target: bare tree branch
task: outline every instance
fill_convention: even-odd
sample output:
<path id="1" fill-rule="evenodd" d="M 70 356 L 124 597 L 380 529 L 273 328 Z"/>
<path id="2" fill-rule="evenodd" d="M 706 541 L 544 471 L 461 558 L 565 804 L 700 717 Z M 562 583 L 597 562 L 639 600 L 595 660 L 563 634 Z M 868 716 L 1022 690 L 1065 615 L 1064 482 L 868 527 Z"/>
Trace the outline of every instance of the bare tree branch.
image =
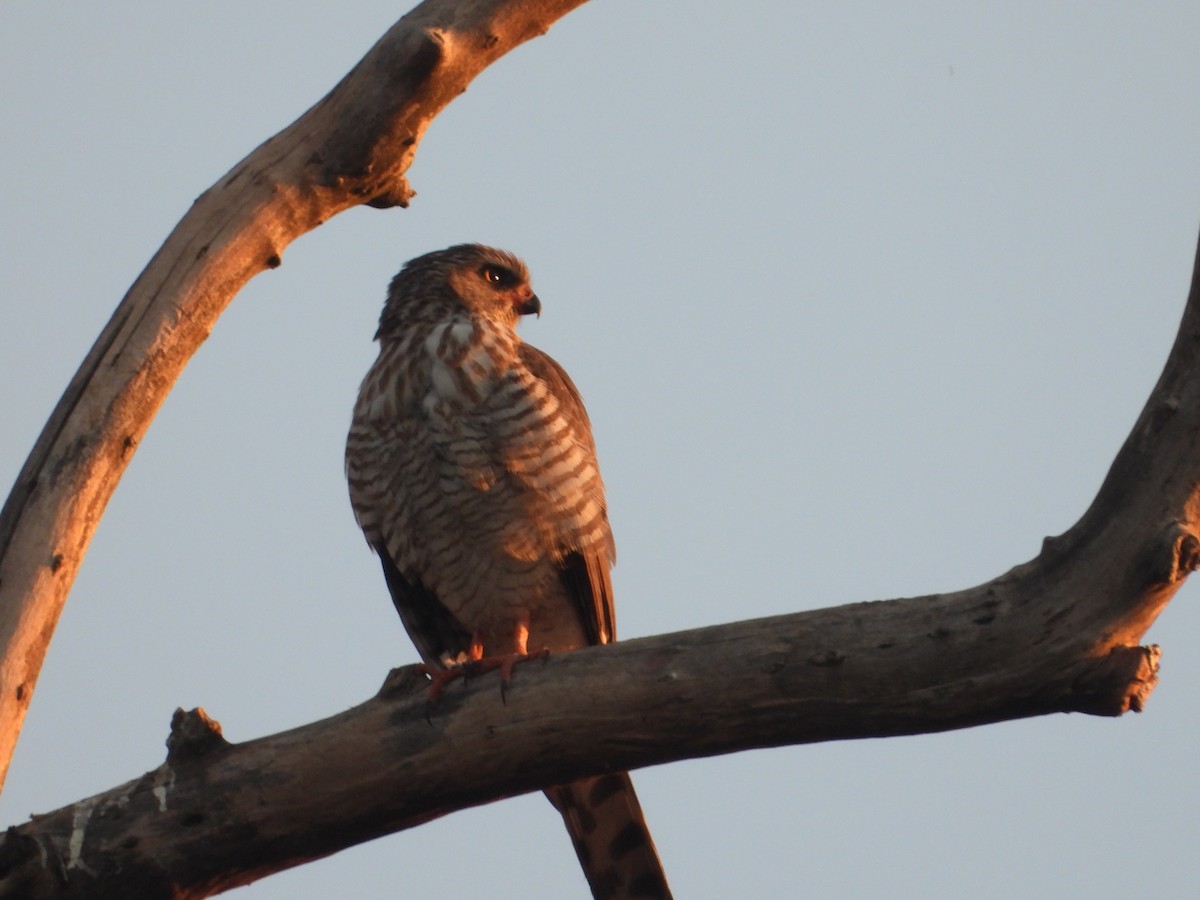
<path id="1" fill-rule="evenodd" d="M 584 0 L 427 0 L 395 24 L 337 86 L 298 120 L 259 147 L 198 198 L 127 293 L 53 411 L 0 514 L 0 783 L 1 787 L 55 626 L 94 530 L 117 483 L 151 421 L 188 360 L 210 332 L 218 316 L 247 281 L 262 270 L 280 265 L 282 252 L 291 241 L 347 208 L 363 203 L 381 207 L 406 204 L 413 194 L 404 177 L 427 125 L 486 65 L 540 33 Z"/>
<path id="2" fill-rule="evenodd" d="M 759 747 L 939 731 L 1056 712 L 1114 715 L 1141 708 L 1157 680 L 1159 649 L 1136 644 L 1200 559 L 1196 512 L 1200 482 L 1200 248 L 1189 299 L 1167 366 L 1091 507 L 1070 531 L 1046 541 L 1038 557 L 979 587 L 949 594 L 857 604 L 593 647 L 520 667 L 505 703 L 493 675 L 449 692 L 427 718 L 426 681 L 411 668 L 394 671 L 376 697 L 329 720 L 232 746 L 201 710 L 175 714 L 166 763 L 134 781 L 11 829 L 0 843 L 0 898 L 202 897 L 459 809 L 589 775 Z"/>
<path id="3" fill-rule="evenodd" d="M 1132 617 L 1145 621 L 1193 560 L 1176 558 L 1187 541 L 1145 530 L 1139 547 L 1157 562 L 1145 566 L 1134 549 L 1117 565 L 1143 586 L 1139 598 L 1085 593 L 1094 576 L 1084 565 L 1064 564 L 1051 553 L 984 586 L 955 594 L 852 605 L 588 648 L 520 668 L 504 702 L 494 675 L 449 692 L 427 718 L 427 681 L 411 667 L 394 672 L 374 699 L 329 719 L 259 740 L 230 746 L 202 711 L 175 714 L 166 763 L 137 779 L 8 831 L 0 845 L 0 898 L 200 898 L 459 809 L 592 774 L 759 747 L 942 730 L 1053 712 L 1079 711 L 1110 716 L 1141 707 L 1156 678 L 1158 650 L 1113 643 Z"/>

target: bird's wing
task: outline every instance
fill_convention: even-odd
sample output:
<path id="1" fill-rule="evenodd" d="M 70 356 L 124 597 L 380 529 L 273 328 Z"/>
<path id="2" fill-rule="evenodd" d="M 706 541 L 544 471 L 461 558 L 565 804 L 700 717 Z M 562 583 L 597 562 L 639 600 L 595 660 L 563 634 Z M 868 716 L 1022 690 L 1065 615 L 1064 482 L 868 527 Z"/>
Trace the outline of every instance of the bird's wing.
<path id="1" fill-rule="evenodd" d="M 372 543 L 381 563 L 394 605 L 408 634 L 424 660 L 434 662 L 448 657 L 453 658 L 468 651 L 471 641 L 471 635 L 434 593 L 418 580 L 404 575 L 397 566 L 384 542 L 380 540 Z"/>
<path id="2" fill-rule="evenodd" d="M 429 468 L 433 450 L 426 427 L 405 406 L 402 372 L 409 357 L 408 347 L 391 346 L 383 351 L 361 386 L 347 440 L 345 460 L 350 499 L 354 514 L 368 541 L 379 557 L 390 594 L 404 626 L 422 658 L 431 665 L 466 651 L 470 647 L 471 634 L 439 599 L 422 572 L 411 525 L 411 508 L 437 506 L 441 496 L 435 470 Z"/>
<path id="3" fill-rule="evenodd" d="M 541 403 L 544 419 L 532 447 L 509 446 L 503 449 L 512 472 L 545 500 L 543 515 L 547 520 L 547 537 L 552 542 L 565 590 L 574 603 L 590 643 L 606 643 L 615 639 L 615 619 L 610 569 L 616 556 L 590 423 L 578 391 L 562 367 L 545 353 L 527 344 L 520 344 L 519 359 L 534 379 L 533 396 L 543 388 L 555 404 Z"/>

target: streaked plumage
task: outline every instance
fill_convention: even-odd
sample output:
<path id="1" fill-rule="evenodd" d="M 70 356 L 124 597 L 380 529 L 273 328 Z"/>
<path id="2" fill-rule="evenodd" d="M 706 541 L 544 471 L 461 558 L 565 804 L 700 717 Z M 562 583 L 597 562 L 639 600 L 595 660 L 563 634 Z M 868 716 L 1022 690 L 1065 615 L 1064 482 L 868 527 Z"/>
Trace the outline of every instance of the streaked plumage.
<path id="1" fill-rule="evenodd" d="M 391 283 L 379 328 L 380 355 L 362 384 L 347 444 L 347 473 L 355 516 L 381 561 L 393 600 L 407 631 L 427 664 L 444 666 L 463 661 L 475 641 L 491 657 L 542 648 L 560 652 L 615 639 L 610 569 L 615 551 L 589 421 L 575 386 L 555 360 L 521 341 L 514 331 L 519 315 L 541 311 L 524 263 L 509 253 L 478 245 L 461 245 L 411 260 Z M 629 776 L 619 773 L 547 790 L 547 795 L 563 815 L 595 897 L 670 897 Z"/>

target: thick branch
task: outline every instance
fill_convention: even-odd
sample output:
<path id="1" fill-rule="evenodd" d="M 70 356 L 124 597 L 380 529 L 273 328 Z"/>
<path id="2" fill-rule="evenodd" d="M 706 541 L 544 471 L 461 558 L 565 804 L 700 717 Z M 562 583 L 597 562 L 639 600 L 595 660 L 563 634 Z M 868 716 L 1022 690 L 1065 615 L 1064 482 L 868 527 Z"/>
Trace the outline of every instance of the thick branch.
<path id="1" fill-rule="evenodd" d="M 427 125 L 486 65 L 541 32 L 584 0 L 428 0 L 395 24 L 326 98 L 248 156 L 196 201 L 128 292 L 60 400 L 22 470 L 0 516 L 0 780 L 1 786 L 54 628 L 96 524 L 144 432 L 182 370 L 231 299 L 254 274 L 278 265 L 289 242 L 349 207 L 365 202 L 378 206 L 404 205 L 413 196 L 404 176 Z"/>
<path id="2" fill-rule="evenodd" d="M 450 691 L 426 720 L 427 681 L 409 668 L 395 671 L 374 699 L 323 722 L 240 745 L 228 745 L 202 711 L 176 714 L 167 762 L 138 779 L 9 831 L 0 845 L 0 896 L 31 898 L 202 897 L 458 809 L 595 773 L 764 746 L 939 730 L 1056 711 L 1114 714 L 1139 706 L 1155 680 L 1157 649 L 1120 648 L 1100 656 L 1089 654 L 1062 618 L 1049 617 L 1036 597 L 1020 604 L 1011 582 L 954 595 L 862 604 L 595 647 L 519 667 L 504 703 L 494 674 Z M 1030 647 L 1028 628 L 1045 622 L 1035 646 Z"/>

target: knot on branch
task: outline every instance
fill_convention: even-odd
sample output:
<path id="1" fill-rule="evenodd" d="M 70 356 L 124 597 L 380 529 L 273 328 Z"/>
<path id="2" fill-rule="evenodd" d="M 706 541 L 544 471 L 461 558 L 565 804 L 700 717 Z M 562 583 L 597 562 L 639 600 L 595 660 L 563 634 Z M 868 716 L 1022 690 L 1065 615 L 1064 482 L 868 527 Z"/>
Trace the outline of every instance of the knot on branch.
<path id="1" fill-rule="evenodd" d="M 1150 694 L 1157 684 L 1162 651 L 1158 645 L 1144 646 L 1120 646 L 1112 648 L 1107 655 L 1090 661 L 1072 684 L 1073 703 L 1071 710 L 1095 715 L 1118 716 L 1130 711 L 1141 712 Z"/>
<path id="2" fill-rule="evenodd" d="M 449 31 L 435 27 L 411 26 L 403 20 L 375 46 L 372 55 L 378 54 L 371 69 L 385 84 L 389 92 L 406 92 L 413 91 L 431 81 L 435 71 L 446 59 L 452 35 Z"/>
<path id="3" fill-rule="evenodd" d="M 402 208 L 407 208 L 412 198 L 416 196 L 416 192 L 410 185 L 407 179 L 402 175 L 398 175 L 386 189 L 374 195 L 366 204 L 370 207 L 378 209 L 386 209 L 398 206 Z"/>
<path id="4" fill-rule="evenodd" d="M 391 669 L 376 695 L 380 699 L 395 699 L 417 693 L 428 693 L 430 686 L 430 680 L 425 674 L 425 670 L 421 663 L 407 666 Z"/>
<path id="5" fill-rule="evenodd" d="M 1183 522 L 1175 521 L 1163 529 L 1148 549 L 1146 564 L 1148 582 L 1154 586 L 1175 586 L 1200 566 L 1200 540 Z"/>
<path id="6" fill-rule="evenodd" d="M 420 135 L 437 110 L 466 86 L 447 86 L 441 74 L 449 52 L 450 36 L 441 29 L 416 27 L 403 21 L 383 38 L 356 69 L 351 72 L 319 108 L 333 119 L 328 138 L 314 151 L 309 161 L 320 169 L 316 182 L 342 190 L 374 208 L 407 207 L 415 193 L 404 175 L 412 161 Z M 431 111 L 427 108 L 431 94 L 445 91 L 451 95 Z"/>
<path id="7" fill-rule="evenodd" d="M 180 707 L 174 712 L 171 722 L 171 730 L 166 742 L 168 751 L 167 762 L 173 764 L 186 762 L 228 747 L 229 743 L 224 739 L 219 722 L 210 718 L 201 707 L 186 712 Z"/>

